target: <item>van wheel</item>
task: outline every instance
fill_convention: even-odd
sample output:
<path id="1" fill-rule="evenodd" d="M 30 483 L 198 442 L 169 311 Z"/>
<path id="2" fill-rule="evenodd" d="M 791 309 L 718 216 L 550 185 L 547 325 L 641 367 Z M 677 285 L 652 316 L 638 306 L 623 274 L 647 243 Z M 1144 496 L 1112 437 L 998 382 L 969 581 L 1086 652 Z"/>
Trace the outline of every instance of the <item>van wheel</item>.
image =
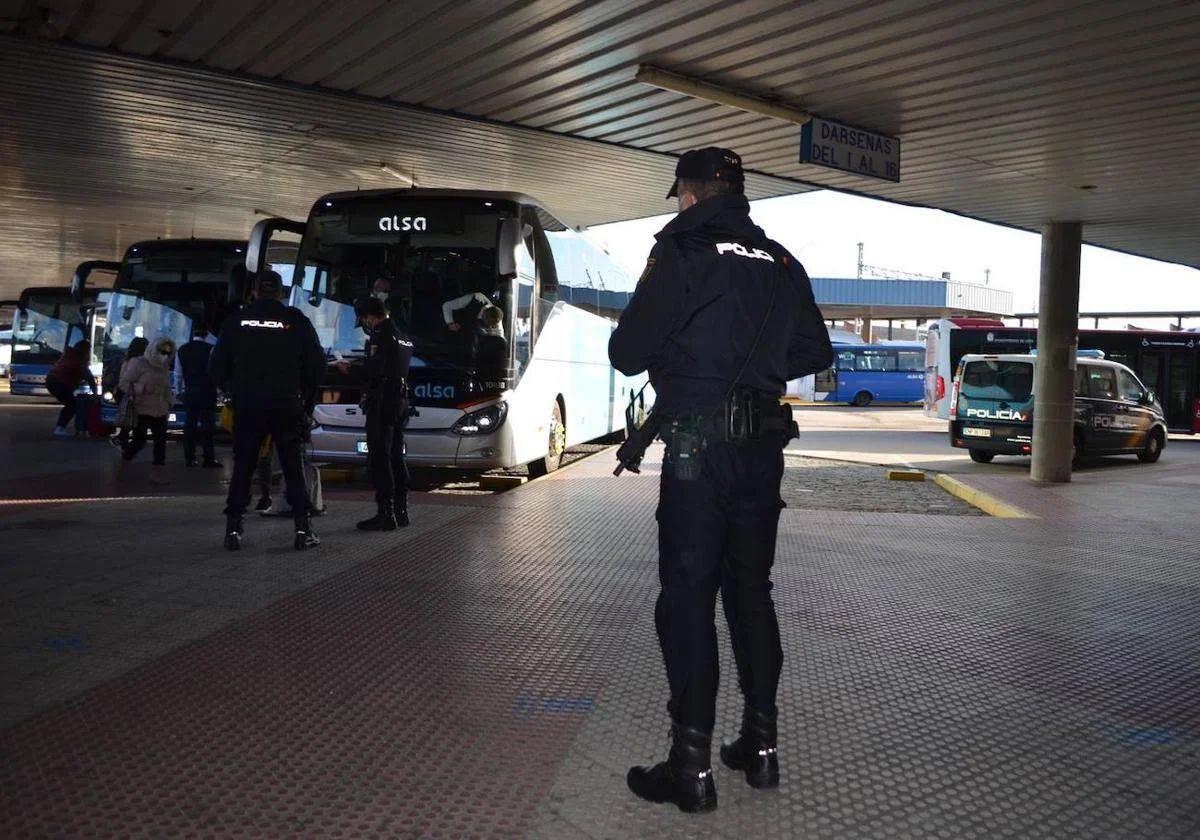
<path id="1" fill-rule="evenodd" d="M 863 407 L 870 405 L 872 401 L 872 395 L 868 392 L 864 391 L 860 391 L 853 398 L 852 403 L 854 406 Z"/>
<path id="2" fill-rule="evenodd" d="M 560 468 L 566 448 L 566 429 L 561 405 L 557 399 L 553 402 L 548 439 L 548 448 L 546 456 L 528 464 L 531 477 L 540 477 Z"/>
<path id="3" fill-rule="evenodd" d="M 984 464 L 992 462 L 995 456 L 994 453 L 976 449 L 970 449 L 969 453 L 971 460 L 977 463 L 984 463 Z"/>
<path id="4" fill-rule="evenodd" d="M 1161 430 L 1156 429 L 1151 432 L 1143 449 L 1138 455 L 1138 459 L 1143 463 L 1153 463 L 1158 461 L 1163 449 L 1164 440 Z"/>
<path id="5" fill-rule="evenodd" d="M 1083 433 L 1077 429 L 1074 434 L 1073 438 L 1072 461 L 1072 468 L 1077 469 L 1081 467 L 1085 458 L 1085 445 Z"/>

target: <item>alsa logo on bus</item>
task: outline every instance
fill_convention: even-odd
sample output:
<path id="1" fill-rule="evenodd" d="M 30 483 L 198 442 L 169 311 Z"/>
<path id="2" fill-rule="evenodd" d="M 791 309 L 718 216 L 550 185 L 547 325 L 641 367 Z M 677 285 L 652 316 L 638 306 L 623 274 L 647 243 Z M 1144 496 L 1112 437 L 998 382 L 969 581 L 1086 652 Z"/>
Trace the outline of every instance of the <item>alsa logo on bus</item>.
<path id="1" fill-rule="evenodd" d="M 423 232 L 428 230 L 428 218 L 423 216 L 384 216 L 379 219 L 379 229 L 384 232 Z"/>
<path id="2" fill-rule="evenodd" d="M 967 417 L 972 417 L 981 419 L 1013 421 L 1024 422 L 1028 419 L 1027 415 L 1015 410 L 1009 409 L 1001 409 L 993 411 L 988 409 L 974 408 L 967 408 L 965 413 Z"/>
<path id="3" fill-rule="evenodd" d="M 412 390 L 413 396 L 419 399 L 454 399 L 456 391 L 454 385 L 435 385 L 425 383 L 414 386 Z"/>

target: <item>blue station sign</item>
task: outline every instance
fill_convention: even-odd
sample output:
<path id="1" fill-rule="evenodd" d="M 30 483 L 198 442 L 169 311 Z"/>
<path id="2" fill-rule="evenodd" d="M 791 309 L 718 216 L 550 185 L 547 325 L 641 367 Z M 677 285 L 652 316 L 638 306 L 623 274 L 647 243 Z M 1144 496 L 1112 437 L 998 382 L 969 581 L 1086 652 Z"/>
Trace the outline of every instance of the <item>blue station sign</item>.
<path id="1" fill-rule="evenodd" d="M 818 117 L 814 117 L 802 126 L 800 162 L 895 182 L 900 182 L 900 139 Z"/>

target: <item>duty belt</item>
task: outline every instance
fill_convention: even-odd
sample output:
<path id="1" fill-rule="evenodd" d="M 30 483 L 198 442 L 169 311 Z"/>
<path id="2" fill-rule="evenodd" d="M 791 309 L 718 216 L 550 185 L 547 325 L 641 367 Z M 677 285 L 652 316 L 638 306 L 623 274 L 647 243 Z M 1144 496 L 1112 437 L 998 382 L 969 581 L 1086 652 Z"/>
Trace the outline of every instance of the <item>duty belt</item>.
<path id="1" fill-rule="evenodd" d="M 779 436 L 786 441 L 798 436 L 798 429 L 789 406 L 750 388 L 739 388 L 734 390 L 721 407 L 707 416 L 680 416 L 672 418 L 668 428 L 687 429 L 699 433 L 709 442 L 740 442 L 760 440 L 770 437 Z"/>

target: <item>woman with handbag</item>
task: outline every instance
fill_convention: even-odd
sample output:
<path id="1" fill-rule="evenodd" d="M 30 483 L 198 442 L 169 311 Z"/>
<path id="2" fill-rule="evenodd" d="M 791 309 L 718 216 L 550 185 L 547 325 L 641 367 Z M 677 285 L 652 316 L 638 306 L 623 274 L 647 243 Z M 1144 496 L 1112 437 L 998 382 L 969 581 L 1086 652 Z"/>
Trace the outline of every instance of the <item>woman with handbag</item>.
<path id="1" fill-rule="evenodd" d="M 160 336 L 150 347 L 144 355 L 134 358 L 125 366 L 120 383 L 120 389 L 128 394 L 137 412 L 137 421 L 130 442 L 122 451 L 123 462 L 130 462 L 145 445 L 148 433 L 153 435 L 153 459 L 150 477 L 151 484 L 167 484 L 164 474 L 167 424 L 169 412 L 174 404 L 174 394 L 171 387 L 172 357 L 175 351 L 174 341 Z"/>
<path id="2" fill-rule="evenodd" d="M 118 405 L 115 425 L 119 427 L 119 431 L 110 439 L 116 447 L 123 449 L 128 445 L 130 436 L 137 424 L 137 412 L 130 394 L 124 392 L 118 384 L 115 390 L 115 394 Z M 148 340 L 140 336 L 132 339 L 126 351 L 120 370 L 118 381 L 123 381 L 128 365 L 132 359 L 143 356 L 149 344 Z"/>

